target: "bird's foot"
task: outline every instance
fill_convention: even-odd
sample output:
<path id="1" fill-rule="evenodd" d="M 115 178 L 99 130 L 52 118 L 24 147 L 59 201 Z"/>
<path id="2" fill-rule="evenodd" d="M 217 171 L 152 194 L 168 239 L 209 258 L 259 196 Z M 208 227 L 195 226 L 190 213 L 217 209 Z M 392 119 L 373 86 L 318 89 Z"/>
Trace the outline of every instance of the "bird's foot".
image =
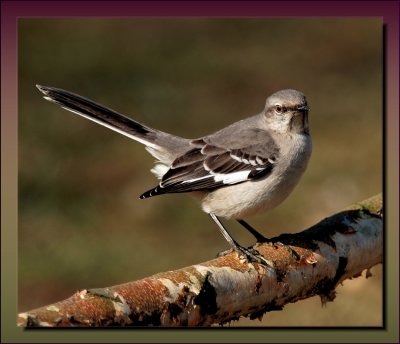
<path id="1" fill-rule="evenodd" d="M 241 246 L 235 249 L 237 250 L 239 254 L 245 256 L 245 257 L 250 263 L 254 262 L 268 267 L 273 268 L 273 263 L 260 254 L 260 252 L 253 248 L 247 249 Z"/>
<path id="2" fill-rule="evenodd" d="M 218 253 L 217 256 L 218 257 L 224 256 L 234 251 L 236 251 L 240 256 L 244 256 L 244 257 L 248 262 L 253 263 L 257 263 L 271 268 L 273 267 L 273 263 L 261 255 L 260 252 L 253 248 L 249 248 L 247 249 L 243 247 L 238 245 L 237 247 L 227 250 Z"/>
<path id="3" fill-rule="evenodd" d="M 279 241 L 269 241 L 268 243 L 272 244 L 270 245 L 275 245 L 275 244 L 284 248 L 289 251 L 289 253 L 293 256 L 296 261 L 300 260 L 301 256 L 290 246 L 283 243 Z"/>
<path id="4" fill-rule="evenodd" d="M 287 249 L 290 253 L 295 259 L 296 260 L 300 260 L 301 257 L 300 256 L 292 247 L 283 243 L 279 241 L 274 241 L 264 236 L 258 232 L 254 232 L 252 233 L 256 239 L 257 243 L 264 244 L 268 244 L 272 246 L 276 244 L 277 245 Z"/>
<path id="5" fill-rule="evenodd" d="M 298 260 L 301 258 L 299 254 L 293 249 L 289 246 L 280 242 L 273 241 L 263 235 L 255 229 L 245 221 L 241 219 L 237 220 L 237 221 L 253 235 L 258 243 L 266 243 L 272 246 L 272 245 L 276 244 L 283 247 L 287 249 L 296 260 Z"/>

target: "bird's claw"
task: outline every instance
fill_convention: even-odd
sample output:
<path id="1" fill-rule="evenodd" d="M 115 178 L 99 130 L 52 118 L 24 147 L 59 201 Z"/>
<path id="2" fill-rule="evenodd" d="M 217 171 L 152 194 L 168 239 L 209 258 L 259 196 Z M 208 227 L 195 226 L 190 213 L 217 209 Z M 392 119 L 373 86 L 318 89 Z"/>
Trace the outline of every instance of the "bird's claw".
<path id="1" fill-rule="evenodd" d="M 267 266 L 271 268 L 273 267 L 273 263 L 265 258 L 260 254 L 260 252 L 253 248 L 247 249 L 244 248 L 240 246 L 237 249 L 238 253 L 244 256 L 248 261 L 252 263 L 256 263 Z"/>
<path id="2" fill-rule="evenodd" d="M 278 242 L 271 242 L 271 244 L 275 244 L 280 246 L 284 248 L 289 251 L 289 252 L 295 259 L 297 261 L 301 259 L 301 257 L 292 247 L 281 242 L 277 241 Z"/>
<path id="3" fill-rule="evenodd" d="M 253 248 L 250 248 L 246 249 L 242 246 L 238 246 L 238 247 L 219 252 L 216 257 L 221 257 L 233 252 L 234 251 L 236 251 L 240 256 L 244 256 L 247 261 L 251 263 L 256 263 L 273 268 L 273 263 L 265 258 L 260 254 L 260 252 Z"/>

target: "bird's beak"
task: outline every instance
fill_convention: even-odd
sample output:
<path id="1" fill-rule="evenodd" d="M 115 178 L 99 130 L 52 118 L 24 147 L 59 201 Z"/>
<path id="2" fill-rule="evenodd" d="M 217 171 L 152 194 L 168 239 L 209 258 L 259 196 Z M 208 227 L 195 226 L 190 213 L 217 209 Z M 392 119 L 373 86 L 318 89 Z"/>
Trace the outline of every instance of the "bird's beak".
<path id="1" fill-rule="evenodd" d="M 308 115 L 309 107 L 305 105 L 301 105 L 303 106 L 298 106 L 293 114 L 294 116 L 292 117 L 291 124 L 291 130 L 297 132 L 308 133 L 309 130 L 308 125 Z"/>
<path id="2" fill-rule="evenodd" d="M 305 112 L 309 111 L 310 108 L 308 106 L 304 105 L 297 107 L 297 112 Z"/>

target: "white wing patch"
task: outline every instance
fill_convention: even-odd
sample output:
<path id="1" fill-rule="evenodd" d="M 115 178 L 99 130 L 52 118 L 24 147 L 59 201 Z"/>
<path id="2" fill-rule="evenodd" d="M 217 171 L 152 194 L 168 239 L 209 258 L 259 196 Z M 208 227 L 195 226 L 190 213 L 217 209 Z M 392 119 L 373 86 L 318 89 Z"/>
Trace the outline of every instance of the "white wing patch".
<path id="1" fill-rule="evenodd" d="M 215 183 L 217 183 L 221 182 L 224 184 L 234 184 L 242 182 L 247 180 L 250 172 L 252 171 L 248 170 L 244 170 L 246 171 L 242 171 L 225 174 L 212 173 L 211 171 L 209 175 L 208 175 L 197 178 L 182 181 L 182 184 L 193 183 L 202 180 L 213 178 Z"/>
<path id="2" fill-rule="evenodd" d="M 236 172 L 225 174 L 216 174 L 213 179 L 217 182 L 221 182 L 221 181 L 225 184 L 233 184 L 242 182 L 247 180 L 248 176 L 251 171 L 247 170 Z"/>
<path id="3" fill-rule="evenodd" d="M 231 153 L 230 156 L 231 158 L 239 162 L 240 162 L 244 161 L 239 157 L 238 157 L 235 155 Z"/>

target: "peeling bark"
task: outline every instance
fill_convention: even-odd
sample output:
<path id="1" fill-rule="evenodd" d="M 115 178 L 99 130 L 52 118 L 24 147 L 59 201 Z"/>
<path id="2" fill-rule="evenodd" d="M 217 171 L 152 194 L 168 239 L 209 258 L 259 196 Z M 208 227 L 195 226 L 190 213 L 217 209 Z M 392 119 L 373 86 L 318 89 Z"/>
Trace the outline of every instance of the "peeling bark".
<path id="1" fill-rule="evenodd" d="M 281 242 L 289 246 L 298 253 L 299 259 L 283 246 L 276 244 L 257 244 L 253 247 L 274 265 L 270 267 L 248 262 L 235 252 L 206 262 L 178 270 L 161 273 L 136 281 L 107 288 L 82 290 L 65 300 L 54 304 L 19 314 L 17 322 L 19 326 L 29 327 L 82 326 L 209 326 L 213 324 L 220 324 L 246 316 L 252 319 L 260 318 L 265 312 L 282 309 L 285 304 L 320 294 L 322 302 L 331 301 L 335 298 L 335 287 L 344 280 L 361 275 L 362 271 L 371 267 L 383 261 L 383 239 L 382 196 L 377 195 L 323 220 L 305 231 L 295 234 L 284 234 L 271 240 L 276 243 Z"/>

